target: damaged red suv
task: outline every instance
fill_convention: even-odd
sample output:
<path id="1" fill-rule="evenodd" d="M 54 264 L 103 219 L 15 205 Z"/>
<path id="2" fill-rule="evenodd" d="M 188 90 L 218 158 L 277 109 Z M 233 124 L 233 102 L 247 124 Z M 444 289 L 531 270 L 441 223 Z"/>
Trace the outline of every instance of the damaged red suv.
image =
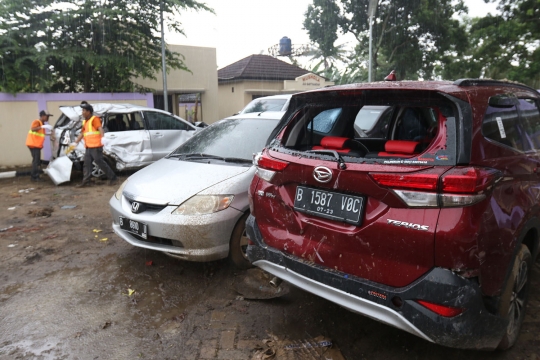
<path id="1" fill-rule="evenodd" d="M 524 317 L 528 291 L 530 270 L 539 251 L 540 207 L 540 93 L 526 86 L 507 82 L 465 79 L 454 82 L 385 82 L 332 87 L 294 95 L 288 110 L 270 138 L 266 149 L 254 159 L 258 169 L 250 187 L 251 214 L 247 222 L 247 232 L 251 242 L 247 250 L 250 261 L 255 265 L 290 283 L 358 313 L 404 330 L 434 343 L 457 348 L 482 349 L 509 348 L 515 343 Z"/>

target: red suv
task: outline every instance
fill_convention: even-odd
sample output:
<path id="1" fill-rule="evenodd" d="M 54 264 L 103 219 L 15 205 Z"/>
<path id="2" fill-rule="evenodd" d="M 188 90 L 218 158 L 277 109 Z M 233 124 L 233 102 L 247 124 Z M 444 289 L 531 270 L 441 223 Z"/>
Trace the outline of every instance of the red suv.
<path id="1" fill-rule="evenodd" d="M 385 82 L 339 86 L 293 95 L 288 110 L 270 138 L 266 149 L 254 159 L 258 169 L 250 187 L 251 214 L 247 221 L 248 257 L 253 264 L 288 282 L 351 310 L 442 345 L 459 348 L 507 349 L 515 343 L 523 320 L 527 300 L 529 271 L 539 251 L 540 213 L 540 94 L 534 89 L 516 83 L 467 79 L 454 82 Z"/>

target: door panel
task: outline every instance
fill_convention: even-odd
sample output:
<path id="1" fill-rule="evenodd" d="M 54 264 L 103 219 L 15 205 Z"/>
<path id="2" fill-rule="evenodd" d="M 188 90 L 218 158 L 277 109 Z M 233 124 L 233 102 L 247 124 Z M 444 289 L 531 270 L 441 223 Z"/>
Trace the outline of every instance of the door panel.
<path id="1" fill-rule="evenodd" d="M 184 142 L 191 136 L 193 132 L 188 131 L 191 127 L 179 119 L 163 113 L 148 111 L 144 113 L 148 126 L 150 135 L 153 156 L 152 157 L 154 161 L 161 159 Z"/>

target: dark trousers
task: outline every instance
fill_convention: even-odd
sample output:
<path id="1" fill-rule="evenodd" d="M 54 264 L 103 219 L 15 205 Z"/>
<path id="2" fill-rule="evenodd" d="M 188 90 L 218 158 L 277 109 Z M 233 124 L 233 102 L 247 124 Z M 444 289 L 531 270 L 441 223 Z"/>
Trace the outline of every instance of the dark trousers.
<path id="1" fill-rule="evenodd" d="M 32 165 L 31 178 L 34 179 L 39 179 L 41 160 L 41 149 L 39 148 L 29 148 L 30 151 L 32 156 Z"/>
<path id="2" fill-rule="evenodd" d="M 102 146 L 97 148 L 86 148 L 84 160 L 83 178 L 83 182 L 89 182 L 92 175 L 93 166 L 93 162 L 104 172 L 105 172 L 109 180 L 116 178 L 116 176 L 114 172 L 103 159 L 103 150 Z"/>

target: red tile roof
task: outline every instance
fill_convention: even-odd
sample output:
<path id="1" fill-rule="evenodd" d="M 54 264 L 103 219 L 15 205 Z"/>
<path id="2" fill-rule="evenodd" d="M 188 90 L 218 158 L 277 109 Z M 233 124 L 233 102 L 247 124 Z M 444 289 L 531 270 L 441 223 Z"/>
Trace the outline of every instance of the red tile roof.
<path id="1" fill-rule="evenodd" d="M 268 55 L 251 55 L 223 68 L 218 70 L 218 82 L 222 82 L 234 80 L 293 80 L 297 77 L 309 73 L 309 71 L 290 64 Z"/>

